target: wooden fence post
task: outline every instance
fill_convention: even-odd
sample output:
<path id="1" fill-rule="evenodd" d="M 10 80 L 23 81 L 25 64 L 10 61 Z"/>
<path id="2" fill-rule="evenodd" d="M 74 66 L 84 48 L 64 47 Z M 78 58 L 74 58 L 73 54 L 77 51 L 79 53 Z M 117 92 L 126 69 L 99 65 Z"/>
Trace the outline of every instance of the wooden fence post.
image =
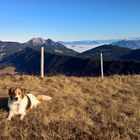
<path id="1" fill-rule="evenodd" d="M 104 78 L 104 74 L 103 67 L 103 56 L 101 52 L 100 56 L 101 62 L 101 77 Z"/>
<path id="2" fill-rule="evenodd" d="M 44 78 L 44 47 L 41 47 L 41 78 Z"/>

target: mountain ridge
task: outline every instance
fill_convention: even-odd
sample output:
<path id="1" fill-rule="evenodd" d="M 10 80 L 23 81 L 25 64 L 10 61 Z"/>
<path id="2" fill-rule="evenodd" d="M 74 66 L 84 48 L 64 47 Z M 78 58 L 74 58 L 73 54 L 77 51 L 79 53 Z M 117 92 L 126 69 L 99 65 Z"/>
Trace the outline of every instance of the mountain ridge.
<path id="1" fill-rule="evenodd" d="M 115 42 L 112 43 L 112 45 L 117 45 L 123 47 L 125 47 L 133 49 L 140 49 L 140 38 L 136 38 L 138 39 L 126 39 Z"/>
<path id="2" fill-rule="evenodd" d="M 92 58 L 82 58 L 74 56 L 71 56 L 59 54 L 52 54 L 47 52 L 46 51 L 44 55 L 45 63 L 45 74 L 52 75 L 62 74 L 72 76 L 70 75 L 81 76 L 99 76 L 100 74 L 100 60 L 96 60 Z M 30 74 L 39 75 L 40 73 L 40 58 L 41 56 L 40 51 L 32 49 L 33 48 L 27 48 L 22 51 L 7 57 L 0 62 L 0 69 L 2 69 L 6 67 L 13 66 L 16 68 L 17 72 L 25 74 Z M 131 60 L 127 60 L 126 59 L 122 60 L 112 60 L 104 61 L 104 75 L 121 74 L 139 74 L 140 72 L 140 61 Z"/>
<path id="3" fill-rule="evenodd" d="M 100 53 L 102 53 L 104 58 L 104 60 L 116 60 L 118 59 L 119 61 L 120 57 L 121 56 L 129 53 L 132 49 L 127 48 L 118 46 L 116 45 L 112 45 L 108 44 L 110 45 L 102 45 L 97 47 L 84 52 L 77 55 L 77 56 L 81 57 L 90 58 L 96 59 L 100 59 Z"/>
<path id="4" fill-rule="evenodd" d="M 6 56 L 21 51 L 26 48 L 28 47 L 38 50 L 42 47 L 44 47 L 44 49 L 46 52 L 57 53 L 63 54 L 64 53 L 66 55 L 75 55 L 79 53 L 75 51 L 71 49 L 70 49 L 63 45 L 50 39 L 46 39 L 46 40 L 42 38 L 32 38 L 32 39 L 24 43 L 15 42 L 5 41 L 7 42 L 1 41 L 0 42 L 0 59 L 1 59 Z"/>

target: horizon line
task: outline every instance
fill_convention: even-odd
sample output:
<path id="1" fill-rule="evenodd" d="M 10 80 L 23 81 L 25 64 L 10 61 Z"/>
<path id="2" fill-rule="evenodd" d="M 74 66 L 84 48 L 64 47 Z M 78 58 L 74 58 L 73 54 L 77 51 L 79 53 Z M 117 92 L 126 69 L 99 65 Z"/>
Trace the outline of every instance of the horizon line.
<path id="1" fill-rule="evenodd" d="M 131 37 L 126 37 L 114 38 L 110 38 L 102 39 L 104 38 L 100 39 L 102 38 L 94 39 L 84 39 L 70 40 L 65 40 L 61 39 L 63 40 L 58 40 L 56 41 L 56 39 L 52 39 L 51 37 L 45 38 L 46 37 L 42 37 L 38 36 L 40 37 L 32 37 L 28 39 L 26 39 L 26 41 L 18 41 L 18 38 L 17 40 L 15 39 L 1 39 L 0 37 L 0 41 L 5 42 L 16 42 L 23 43 L 28 42 L 28 41 L 34 39 L 32 38 L 37 38 L 35 39 L 40 38 L 45 40 L 50 39 L 56 42 L 59 42 L 59 41 L 64 42 L 71 42 L 86 41 L 92 41 L 107 40 L 125 40 L 129 39 L 127 40 L 136 39 L 140 39 L 140 37 L 139 36 Z"/>

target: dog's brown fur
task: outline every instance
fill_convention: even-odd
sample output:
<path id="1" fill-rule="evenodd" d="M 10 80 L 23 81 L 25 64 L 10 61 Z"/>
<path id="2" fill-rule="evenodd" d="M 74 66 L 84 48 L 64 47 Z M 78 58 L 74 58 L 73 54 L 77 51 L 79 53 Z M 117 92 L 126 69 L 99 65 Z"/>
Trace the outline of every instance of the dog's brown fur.
<path id="1" fill-rule="evenodd" d="M 9 90 L 9 96 L 12 97 L 16 96 L 17 95 L 21 95 L 19 96 L 23 99 L 26 94 L 26 89 L 22 87 L 11 87 Z"/>

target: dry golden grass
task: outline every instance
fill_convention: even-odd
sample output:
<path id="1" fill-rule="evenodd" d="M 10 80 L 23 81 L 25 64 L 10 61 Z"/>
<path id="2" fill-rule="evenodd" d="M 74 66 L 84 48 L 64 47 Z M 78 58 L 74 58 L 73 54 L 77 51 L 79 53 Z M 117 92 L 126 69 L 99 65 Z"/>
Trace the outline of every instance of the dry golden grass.
<path id="1" fill-rule="evenodd" d="M 103 79 L 99 78 L 89 77 L 82 78 L 74 77 L 67 77 L 62 75 L 58 76 L 47 77 L 42 80 L 37 77 L 29 76 L 24 76 L 14 75 L 12 76 L 0 76 L 0 140 L 7 140 L 5 139 L 14 140 L 14 139 L 21 140 L 78 140 L 88 140 L 93 139 L 102 140 L 128 140 L 132 139 L 136 140 L 140 139 L 140 75 L 128 76 L 117 76 L 107 77 Z M 52 101 L 40 104 L 36 109 L 32 109 L 27 115 L 23 121 L 20 121 L 18 116 L 14 117 L 12 121 L 8 122 L 6 119 L 8 113 L 6 110 L 6 101 L 4 97 L 8 96 L 7 92 L 9 88 L 16 85 L 25 87 L 29 90 L 34 94 L 43 94 L 52 96 Z"/>

